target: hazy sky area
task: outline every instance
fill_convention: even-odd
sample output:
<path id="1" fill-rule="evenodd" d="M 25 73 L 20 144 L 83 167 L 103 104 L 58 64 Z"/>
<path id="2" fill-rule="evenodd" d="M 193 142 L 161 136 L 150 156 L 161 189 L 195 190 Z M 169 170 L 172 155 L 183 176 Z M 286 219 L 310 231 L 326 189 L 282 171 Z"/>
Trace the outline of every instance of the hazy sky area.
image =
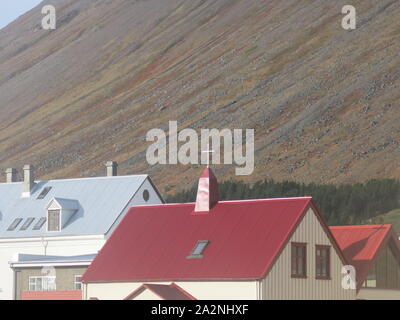
<path id="1" fill-rule="evenodd" d="M 13 21 L 21 15 L 28 11 L 43 1 L 41 0 L 0 0 L 0 29 L 4 27 Z"/>

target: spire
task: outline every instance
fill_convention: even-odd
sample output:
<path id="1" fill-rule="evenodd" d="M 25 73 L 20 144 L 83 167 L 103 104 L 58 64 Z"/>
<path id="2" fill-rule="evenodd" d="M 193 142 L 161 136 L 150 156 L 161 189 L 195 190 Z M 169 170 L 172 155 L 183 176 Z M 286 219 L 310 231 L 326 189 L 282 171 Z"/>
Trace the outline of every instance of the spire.
<path id="1" fill-rule="evenodd" d="M 203 172 L 200 177 L 198 187 L 196 202 L 195 209 L 195 213 L 206 213 L 210 211 L 214 205 L 218 203 L 219 198 L 218 185 L 217 179 L 214 174 L 211 168 L 207 167 Z"/>

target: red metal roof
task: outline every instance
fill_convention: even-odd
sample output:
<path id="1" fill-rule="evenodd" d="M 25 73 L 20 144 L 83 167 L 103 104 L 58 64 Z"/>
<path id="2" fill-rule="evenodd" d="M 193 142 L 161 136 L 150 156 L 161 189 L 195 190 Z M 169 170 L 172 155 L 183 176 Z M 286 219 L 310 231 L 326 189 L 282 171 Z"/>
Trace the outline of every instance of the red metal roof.
<path id="1" fill-rule="evenodd" d="M 141 293 L 145 290 L 150 290 L 164 300 L 197 300 L 182 288 L 176 284 L 173 283 L 169 285 L 149 284 L 144 284 L 137 289 L 123 300 L 131 300 Z"/>
<path id="2" fill-rule="evenodd" d="M 397 237 L 393 231 L 391 225 L 388 224 L 384 225 L 370 225 L 348 226 L 343 226 L 329 227 L 341 249 L 347 261 L 356 268 L 357 274 L 357 282 L 359 287 L 361 286 L 373 265 L 379 251 L 387 242 L 388 239 L 392 239 L 400 253 L 399 243 Z"/>
<path id="3" fill-rule="evenodd" d="M 169 204 L 149 206 L 140 206 L 131 208 L 84 275 L 83 282 L 147 281 L 167 281 L 209 279 L 259 279 L 264 277 L 282 250 L 307 210 L 312 205 L 315 209 L 311 197 L 297 198 L 218 202 L 206 215 L 193 215 L 195 204 Z M 187 259 L 199 239 L 209 241 L 201 259 Z M 321 220 L 328 235 L 333 239 L 329 230 Z"/>

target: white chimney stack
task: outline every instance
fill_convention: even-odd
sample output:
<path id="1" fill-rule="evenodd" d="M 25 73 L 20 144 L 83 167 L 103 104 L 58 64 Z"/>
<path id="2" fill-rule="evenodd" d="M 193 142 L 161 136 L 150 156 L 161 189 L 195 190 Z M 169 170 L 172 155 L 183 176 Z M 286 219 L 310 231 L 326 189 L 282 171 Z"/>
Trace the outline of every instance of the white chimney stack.
<path id="1" fill-rule="evenodd" d="M 117 176 L 117 170 L 118 166 L 117 162 L 112 161 L 108 161 L 107 163 L 106 161 L 107 175 L 108 177 Z"/>
<path id="2" fill-rule="evenodd" d="M 16 178 L 17 172 L 15 168 L 9 168 L 5 170 L 6 174 L 6 181 L 7 183 L 11 183 L 16 182 Z"/>
<path id="3" fill-rule="evenodd" d="M 23 186 L 22 197 L 30 197 L 32 190 L 34 186 L 34 169 L 32 165 L 26 165 L 23 167 L 24 173 L 24 177 Z"/>

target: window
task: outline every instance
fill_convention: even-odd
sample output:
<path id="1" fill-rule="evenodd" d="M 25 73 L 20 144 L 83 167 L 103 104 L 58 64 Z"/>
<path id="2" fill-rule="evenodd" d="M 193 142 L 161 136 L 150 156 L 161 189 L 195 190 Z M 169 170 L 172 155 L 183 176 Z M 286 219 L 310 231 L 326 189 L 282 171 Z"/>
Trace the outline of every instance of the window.
<path id="1" fill-rule="evenodd" d="M 48 193 L 52 188 L 53 187 L 45 187 L 42 191 L 37 198 L 39 200 L 44 199 Z"/>
<path id="2" fill-rule="evenodd" d="M 82 290 L 82 284 L 81 280 L 82 276 L 80 275 L 75 275 L 75 280 L 74 284 L 75 290 Z"/>
<path id="3" fill-rule="evenodd" d="M 147 202 L 149 201 L 150 195 L 149 191 L 146 189 L 143 191 L 143 199 Z"/>
<path id="4" fill-rule="evenodd" d="M 306 249 L 307 245 L 304 243 L 292 243 L 291 246 L 291 276 L 295 278 L 306 278 L 307 274 L 306 270 L 307 266 L 306 261 L 307 254 L 306 253 Z"/>
<path id="5" fill-rule="evenodd" d="M 376 278 L 377 280 L 376 273 L 376 265 L 374 265 L 367 276 L 367 277 L 364 283 L 364 287 L 374 288 L 378 285 L 377 284 Z"/>
<path id="6" fill-rule="evenodd" d="M 21 218 L 16 218 L 12 223 L 7 230 L 8 231 L 14 231 L 16 229 L 23 219 Z"/>
<path id="7" fill-rule="evenodd" d="M 316 278 L 319 279 L 330 279 L 330 246 L 325 246 L 317 245 L 316 248 Z"/>
<path id="8" fill-rule="evenodd" d="M 191 253 L 187 258 L 202 258 L 202 254 L 206 247 L 209 243 L 209 241 L 207 240 L 200 240 L 202 241 L 198 241 Z"/>
<path id="9" fill-rule="evenodd" d="M 43 218 L 40 218 L 38 222 L 37 222 L 33 228 L 33 230 L 40 230 L 44 224 L 47 220 L 47 218 L 45 217 L 41 217 Z"/>
<path id="10" fill-rule="evenodd" d="M 39 276 L 37 277 L 29 277 L 29 291 L 52 291 L 56 290 L 56 277 L 54 276 Z"/>
<path id="11" fill-rule="evenodd" d="M 60 231 L 60 210 L 49 210 L 48 213 L 48 231 L 52 232 L 55 231 Z"/>
<path id="12" fill-rule="evenodd" d="M 20 229 L 22 231 L 27 230 L 32 223 L 35 219 L 36 218 L 28 218 L 24 223 Z"/>

